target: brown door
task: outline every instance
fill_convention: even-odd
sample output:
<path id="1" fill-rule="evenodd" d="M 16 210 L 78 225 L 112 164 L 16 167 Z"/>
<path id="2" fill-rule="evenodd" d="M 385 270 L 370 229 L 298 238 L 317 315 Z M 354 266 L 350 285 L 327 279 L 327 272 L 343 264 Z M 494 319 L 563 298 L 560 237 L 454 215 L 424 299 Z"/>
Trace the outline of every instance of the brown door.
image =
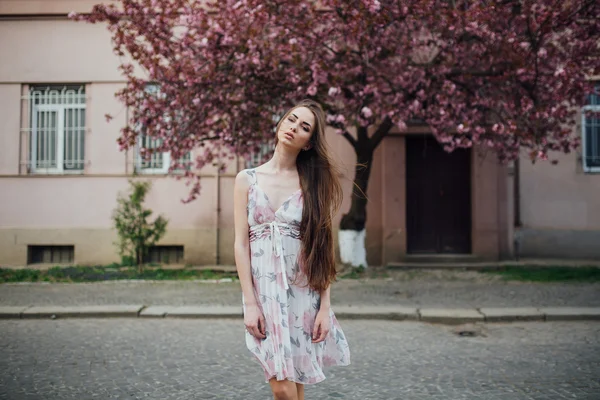
<path id="1" fill-rule="evenodd" d="M 432 136 L 406 136 L 407 245 L 409 253 L 471 253 L 471 200 L 470 177 L 470 149 L 458 149 L 448 154 Z"/>

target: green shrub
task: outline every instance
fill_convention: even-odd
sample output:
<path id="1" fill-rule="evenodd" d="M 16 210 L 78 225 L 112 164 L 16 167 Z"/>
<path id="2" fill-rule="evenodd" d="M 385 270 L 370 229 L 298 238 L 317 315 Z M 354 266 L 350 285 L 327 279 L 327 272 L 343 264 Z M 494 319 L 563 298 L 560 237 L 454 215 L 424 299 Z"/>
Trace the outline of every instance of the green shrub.
<path id="1" fill-rule="evenodd" d="M 143 259 L 147 255 L 149 248 L 159 241 L 161 237 L 165 234 L 168 221 L 161 216 L 156 217 L 152 223 L 148 221 L 152 214 L 151 210 L 143 208 L 143 203 L 146 196 L 151 187 L 151 183 L 147 181 L 143 182 L 129 180 L 130 186 L 130 191 L 129 195 L 125 197 L 120 194 L 117 200 L 119 206 L 114 210 L 112 218 L 120 240 L 114 244 L 118 245 L 118 249 L 123 265 L 138 267 L 138 273 L 142 272 Z"/>

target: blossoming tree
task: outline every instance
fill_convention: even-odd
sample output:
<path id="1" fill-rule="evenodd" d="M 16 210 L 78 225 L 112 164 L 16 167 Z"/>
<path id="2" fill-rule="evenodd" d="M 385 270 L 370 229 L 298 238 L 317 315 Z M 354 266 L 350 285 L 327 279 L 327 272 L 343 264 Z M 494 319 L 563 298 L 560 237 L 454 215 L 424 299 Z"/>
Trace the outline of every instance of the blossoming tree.
<path id="1" fill-rule="evenodd" d="M 221 162 L 234 155 L 248 155 L 273 137 L 273 118 L 299 99 L 310 96 L 321 103 L 328 113 L 328 123 L 348 141 L 357 159 L 350 210 L 340 219 L 341 261 L 366 266 L 364 240 L 367 188 L 374 151 L 392 129 L 404 130 L 412 120 L 426 125 L 448 151 L 477 144 L 494 150 L 501 160 L 513 160 L 524 148 L 532 160 L 547 158 L 552 151 L 568 152 L 579 145 L 579 138 L 572 128 L 586 94 L 592 90 L 590 77 L 599 75 L 600 2 L 594 0 L 324 0 L 123 0 L 95 6 L 90 14 L 70 15 L 74 19 L 107 24 L 114 43 L 114 51 L 125 60 L 120 67 L 128 83 L 117 95 L 131 111 L 131 119 L 118 140 L 123 150 L 134 145 L 142 125 L 146 135 L 162 139 L 160 147 L 145 151 L 170 151 L 173 168 L 188 151 L 195 150 L 195 167 Z M 194 199 L 200 191 L 200 182 L 191 169 L 185 175 L 193 183 L 188 201 Z M 160 96 L 146 89 L 150 82 L 159 86 Z"/>

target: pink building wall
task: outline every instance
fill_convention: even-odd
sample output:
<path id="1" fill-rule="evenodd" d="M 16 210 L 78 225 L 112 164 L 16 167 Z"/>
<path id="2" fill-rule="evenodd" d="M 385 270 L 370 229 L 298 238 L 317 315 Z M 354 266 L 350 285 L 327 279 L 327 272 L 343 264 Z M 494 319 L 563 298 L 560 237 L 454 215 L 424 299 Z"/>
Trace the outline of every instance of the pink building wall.
<path id="1" fill-rule="evenodd" d="M 118 193 L 126 189 L 134 167 L 134 151 L 119 152 L 116 141 L 127 116 L 127 110 L 113 95 L 125 83 L 118 71 L 119 59 L 113 55 L 109 34 L 104 26 L 73 22 L 66 19 L 68 11 L 88 11 L 96 1 L 26 1 L 0 0 L 0 53 L 7 62 L 0 62 L 0 192 L 3 196 L 0 211 L 0 265 L 26 263 L 28 244 L 71 244 L 75 246 L 75 263 L 109 263 L 119 260 L 113 243 L 116 238 L 110 218 Z M 522 250 L 531 256 L 543 255 L 558 242 L 594 241 L 600 229 L 600 185 L 596 175 L 583 173 L 576 155 L 563 155 L 558 166 L 521 164 L 519 204 L 526 238 Z M 203 190 L 200 197 L 189 205 L 180 203 L 187 193 L 185 182 L 162 176 L 142 176 L 154 183 L 146 204 L 157 214 L 164 214 L 170 221 L 167 234 L 160 244 L 185 245 L 185 263 L 197 264 L 233 264 L 233 222 L 232 207 L 233 177 L 244 166 L 239 161 L 218 177 L 212 166 L 201 170 Z M 26 93 L 29 84 L 85 84 L 86 98 L 85 166 L 83 175 L 49 176 L 27 174 L 23 164 L 27 156 L 25 136 L 20 130 L 26 118 L 21 96 Z M 392 133 L 376 151 L 368 191 L 367 249 L 369 264 L 374 265 L 403 260 L 406 256 L 405 134 Z M 482 159 L 474 150 L 472 162 L 472 247 L 474 255 L 488 260 L 512 255 L 513 231 L 513 182 L 510 168 L 499 165 L 492 155 Z M 337 227 L 342 214 L 348 210 L 356 157 L 345 139 L 328 131 L 328 140 L 341 166 L 345 200 L 334 222 Z M 115 117 L 110 123 L 103 118 L 107 112 Z M 577 246 L 567 247 L 565 251 L 577 254 Z M 406 134 L 424 133 L 418 130 Z"/>
<path id="2" fill-rule="evenodd" d="M 520 254 L 524 257 L 544 257 L 600 259 L 600 174 L 583 171 L 580 151 L 567 154 L 555 153 L 549 158 L 558 160 L 558 164 L 553 165 L 548 161 L 539 161 L 533 164 L 526 157 L 522 157 L 520 163 L 520 213 L 522 226 L 518 231 L 517 238 L 520 242 Z M 574 128 L 580 133 L 581 126 Z"/>
<path id="3" fill-rule="evenodd" d="M 114 94 L 124 83 L 117 69 L 120 60 L 112 54 L 109 34 L 103 26 L 68 21 L 63 15 L 75 8 L 82 12 L 93 3 L 82 2 L 23 2 L 0 1 L 0 13 L 18 15 L 30 13 L 63 14 L 54 18 L 18 17 L 0 22 L 0 37 L 12 40 L 0 40 L 0 54 L 11 54 L 10 63 L 0 63 L 0 108 L 2 154 L 0 165 L 0 184 L 5 200 L 0 212 L 0 264 L 24 264 L 28 244 L 75 244 L 75 263 L 108 263 L 118 260 L 113 243 L 116 239 L 110 218 L 118 193 L 125 190 L 133 169 L 133 150 L 126 153 L 118 151 L 116 141 L 128 111 L 114 98 Z M 185 245 L 185 261 L 193 264 L 233 263 L 232 246 L 233 239 L 232 192 L 233 177 L 242 165 L 232 166 L 217 179 L 214 169 L 207 167 L 201 171 L 203 186 L 202 194 L 195 202 L 185 205 L 179 201 L 187 194 L 183 181 L 161 176 L 148 176 L 155 183 L 146 204 L 157 213 L 162 213 L 170 220 L 168 234 L 160 243 Z M 26 93 L 27 85 L 38 83 L 85 83 L 86 97 L 85 169 L 83 175 L 53 176 L 28 175 L 23 167 L 27 154 L 26 135 L 19 132 L 25 110 L 20 96 Z M 405 197 L 402 182 L 403 136 L 391 136 L 376 151 L 368 195 L 367 248 L 370 264 L 381 264 L 398 258 L 406 252 L 404 220 Z M 345 196 L 341 211 L 335 218 L 336 226 L 349 205 L 356 158 L 350 146 L 342 137 L 329 132 L 328 140 L 341 167 Z M 116 117 L 107 123 L 104 116 L 107 112 Z"/>

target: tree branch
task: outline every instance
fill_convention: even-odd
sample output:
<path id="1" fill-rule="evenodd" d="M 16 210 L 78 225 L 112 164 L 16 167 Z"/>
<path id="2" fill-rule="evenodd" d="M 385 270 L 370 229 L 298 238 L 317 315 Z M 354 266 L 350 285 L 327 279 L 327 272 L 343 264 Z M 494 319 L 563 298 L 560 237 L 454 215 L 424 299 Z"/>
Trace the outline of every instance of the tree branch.
<path id="1" fill-rule="evenodd" d="M 375 149 L 389 132 L 393 125 L 392 119 L 386 116 L 377 129 L 371 138 L 372 148 Z"/>
<path id="2" fill-rule="evenodd" d="M 351 145 L 354 149 L 355 151 L 357 150 L 357 146 L 358 144 L 355 138 L 346 130 L 345 129 L 342 135 L 342 136 L 347 139 L 347 140 Z"/>

